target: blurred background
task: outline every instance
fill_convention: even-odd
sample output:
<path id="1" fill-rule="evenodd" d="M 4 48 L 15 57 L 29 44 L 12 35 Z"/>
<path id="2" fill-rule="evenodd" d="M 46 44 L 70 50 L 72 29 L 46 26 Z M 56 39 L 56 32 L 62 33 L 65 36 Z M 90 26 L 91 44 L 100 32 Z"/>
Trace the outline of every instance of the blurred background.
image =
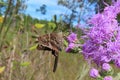
<path id="1" fill-rule="evenodd" d="M 86 28 L 90 27 L 87 24 L 88 20 L 95 14 L 102 11 L 104 9 L 105 5 L 103 4 L 103 0 L 0 0 L 0 80 L 94 80 L 89 77 L 88 72 L 90 67 L 84 59 L 81 53 L 66 53 L 65 50 L 66 45 L 67 47 L 67 42 L 64 42 L 63 49 L 60 53 L 59 57 L 58 66 L 56 72 L 52 72 L 54 62 L 54 58 L 50 51 L 39 51 L 35 48 L 37 44 L 35 43 L 36 39 L 35 36 L 44 35 L 42 34 L 50 33 L 55 31 L 58 32 L 62 31 L 65 36 L 69 34 L 70 30 L 71 31 L 78 33 L 78 38 L 83 35 L 84 35 L 82 31 L 81 30 L 82 28 Z M 106 3 L 111 4 L 111 0 L 104 0 Z"/>

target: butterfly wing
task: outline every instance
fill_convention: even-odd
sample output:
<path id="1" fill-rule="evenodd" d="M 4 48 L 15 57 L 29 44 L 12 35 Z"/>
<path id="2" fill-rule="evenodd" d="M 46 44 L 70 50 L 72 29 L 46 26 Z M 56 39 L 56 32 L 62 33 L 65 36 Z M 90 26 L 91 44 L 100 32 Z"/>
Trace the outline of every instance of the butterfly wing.
<path id="1" fill-rule="evenodd" d="M 40 50 L 51 50 L 50 43 L 49 42 L 49 38 L 50 38 L 48 34 L 41 36 L 38 37 L 38 44 L 37 49 Z"/>
<path id="2" fill-rule="evenodd" d="M 56 33 L 49 33 L 51 34 L 47 34 L 39 37 L 38 40 L 39 43 L 37 47 L 38 50 L 47 50 L 52 51 L 52 53 L 55 57 L 54 63 L 53 72 L 55 72 L 57 68 L 58 60 L 59 51 L 63 50 L 62 49 L 61 46 L 62 42 L 62 38 L 61 35 L 60 35 Z"/>
<path id="3" fill-rule="evenodd" d="M 37 45 L 39 45 L 37 49 L 40 50 L 50 49 L 53 50 L 57 51 L 57 52 L 62 50 L 61 46 L 62 42 L 61 44 L 62 38 L 56 33 L 50 33 L 52 34 L 48 34 L 38 37 L 38 40 L 39 44 Z"/>

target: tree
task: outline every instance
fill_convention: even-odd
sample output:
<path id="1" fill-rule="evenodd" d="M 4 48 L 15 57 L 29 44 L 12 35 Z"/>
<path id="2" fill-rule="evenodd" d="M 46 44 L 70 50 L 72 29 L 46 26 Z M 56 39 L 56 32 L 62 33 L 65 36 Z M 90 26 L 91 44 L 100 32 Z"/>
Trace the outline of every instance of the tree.
<path id="1" fill-rule="evenodd" d="M 70 10 L 71 12 L 72 13 L 63 15 L 63 20 L 69 24 L 71 26 L 72 23 L 76 21 L 78 23 L 86 22 L 86 20 L 88 20 L 92 14 L 93 15 L 95 12 L 94 8 L 93 10 L 94 6 L 96 6 L 96 2 L 93 0 L 87 1 L 89 0 L 58 0 L 58 4 L 64 6 Z"/>
<path id="2" fill-rule="evenodd" d="M 44 3 L 41 7 L 40 5 L 40 8 L 35 10 L 38 12 L 39 12 L 40 10 L 41 14 L 45 15 L 47 11 L 46 8 L 47 7 Z"/>

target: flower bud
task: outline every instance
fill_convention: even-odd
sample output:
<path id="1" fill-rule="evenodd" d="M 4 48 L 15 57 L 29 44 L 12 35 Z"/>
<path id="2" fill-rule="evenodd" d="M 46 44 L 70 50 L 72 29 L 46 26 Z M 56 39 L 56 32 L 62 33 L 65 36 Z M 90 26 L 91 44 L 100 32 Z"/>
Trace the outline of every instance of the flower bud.
<path id="1" fill-rule="evenodd" d="M 111 67 L 108 63 L 103 63 L 102 68 L 102 69 L 106 71 L 110 71 Z"/>
<path id="2" fill-rule="evenodd" d="M 102 80 L 113 80 L 111 76 L 108 76 L 104 77 L 104 79 Z"/>
<path id="3" fill-rule="evenodd" d="M 96 78 L 99 76 L 99 73 L 97 69 L 93 68 L 89 71 L 91 72 L 89 73 L 91 77 Z"/>

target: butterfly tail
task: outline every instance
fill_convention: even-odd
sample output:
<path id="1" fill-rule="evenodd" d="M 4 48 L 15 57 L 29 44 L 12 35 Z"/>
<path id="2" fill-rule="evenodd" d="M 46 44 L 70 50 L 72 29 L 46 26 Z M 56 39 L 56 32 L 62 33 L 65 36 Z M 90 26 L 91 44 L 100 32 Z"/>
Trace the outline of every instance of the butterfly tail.
<path id="1" fill-rule="evenodd" d="M 55 56 L 54 64 L 53 71 L 54 73 L 56 71 L 58 62 L 58 56 Z"/>

